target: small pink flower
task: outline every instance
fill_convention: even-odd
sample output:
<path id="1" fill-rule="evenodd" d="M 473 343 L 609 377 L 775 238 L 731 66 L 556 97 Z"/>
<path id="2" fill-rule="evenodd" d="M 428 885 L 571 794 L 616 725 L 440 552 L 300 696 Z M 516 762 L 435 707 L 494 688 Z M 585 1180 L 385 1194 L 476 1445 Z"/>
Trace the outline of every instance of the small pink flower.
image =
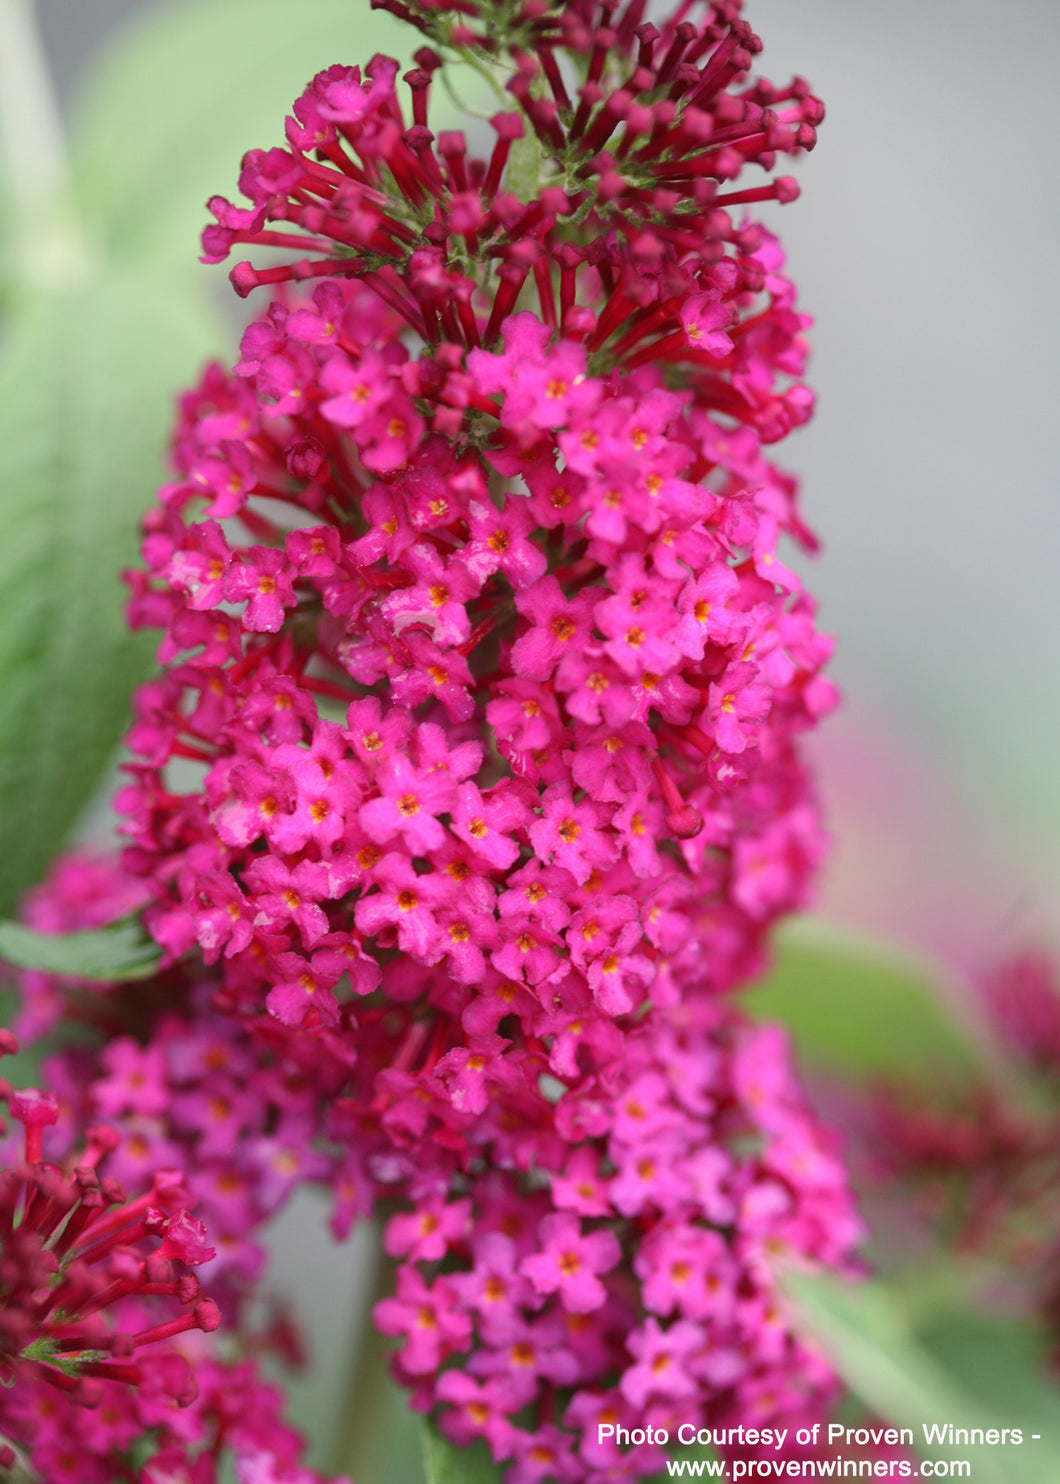
<path id="1" fill-rule="evenodd" d="M 722 301 L 717 293 L 695 295 L 686 300 L 680 312 L 681 325 L 688 342 L 692 348 L 716 359 L 721 359 L 733 349 L 733 341 L 724 331 L 732 320 L 732 311 Z"/>
<path id="2" fill-rule="evenodd" d="M 468 1047 L 455 1048 L 438 1061 L 437 1074 L 446 1082 L 453 1107 L 466 1114 L 477 1114 L 486 1110 L 489 1087 L 512 1089 L 520 1085 L 522 1078 L 517 1067 L 505 1059 L 503 1053 L 511 1043 L 498 1035 L 473 1036 Z"/>
<path id="3" fill-rule="evenodd" d="M 407 465 L 423 437 L 425 429 L 423 421 L 408 398 L 400 395 L 392 397 L 372 411 L 358 426 L 356 435 L 363 462 L 374 474 L 389 474 Z"/>
<path id="4" fill-rule="evenodd" d="M 338 1004 L 330 991 L 341 976 L 342 968 L 331 963 L 318 952 L 309 961 L 296 953 L 281 953 L 277 959 L 277 980 L 265 999 L 268 1011 L 285 1025 L 301 1025 L 311 1014 L 325 1024 L 332 1025 L 338 1022 Z"/>
<path id="5" fill-rule="evenodd" d="M 321 388 L 331 396 L 321 404 L 321 414 L 332 423 L 342 428 L 357 429 L 391 395 L 392 385 L 388 367 L 382 356 L 368 348 L 356 362 L 341 352 L 333 355 L 324 365 L 320 375 Z"/>
<path id="6" fill-rule="evenodd" d="M 562 1210 L 569 1210 L 580 1216 L 588 1217 L 612 1215 L 607 1182 L 600 1176 L 598 1155 L 591 1148 L 578 1148 L 569 1158 L 562 1176 L 552 1176 L 553 1201 Z"/>
<path id="7" fill-rule="evenodd" d="M 512 790 L 499 787 L 484 796 L 472 782 L 459 785 L 456 802 L 452 810 L 452 832 L 468 845 L 469 849 L 495 869 L 505 870 L 519 858 L 519 845 L 512 832 L 516 826 L 525 823 L 527 812 L 525 804 Z"/>
<path id="8" fill-rule="evenodd" d="M 383 857 L 374 874 L 380 890 L 360 898 L 355 907 L 355 926 L 367 937 L 379 936 L 381 940 L 397 943 L 401 950 L 429 963 L 437 962 L 446 950 L 445 941 L 433 911 L 440 898 L 438 883 L 429 875 L 419 876 L 403 856 L 393 853 Z"/>
<path id="9" fill-rule="evenodd" d="M 586 882 L 595 868 L 611 864 L 616 856 L 615 846 L 603 828 L 604 816 L 599 807 L 588 801 L 574 803 L 570 790 L 561 783 L 547 789 L 542 796 L 543 817 L 530 825 L 529 834 L 535 853 L 541 861 L 563 867 L 580 883 Z"/>
<path id="10" fill-rule="evenodd" d="M 677 1399 L 691 1396 L 696 1392 L 697 1384 L 690 1366 L 697 1352 L 705 1345 L 706 1337 L 702 1326 L 691 1321 L 679 1320 L 664 1331 L 654 1318 L 650 1318 L 629 1335 L 626 1343 L 637 1362 L 624 1372 L 620 1383 L 623 1395 L 637 1410 L 643 1410 L 649 1397 L 660 1396 Z"/>
<path id="11" fill-rule="evenodd" d="M 396 635 L 414 625 L 428 633 L 435 643 L 444 646 L 459 646 L 469 639 L 471 626 L 466 603 L 478 594 L 480 584 L 470 574 L 462 562 L 454 560 L 445 563 L 433 547 L 419 542 L 409 548 L 405 556 L 405 565 L 418 580 L 412 585 L 393 593 L 381 606 Z"/>
<path id="12" fill-rule="evenodd" d="M 292 585 L 293 574 L 283 552 L 267 547 L 251 547 L 243 559 L 227 568 L 224 578 L 224 597 L 231 602 L 247 601 L 242 617 L 244 629 L 256 632 L 277 633 L 283 624 L 285 609 L 295 607 L 297 602 Z"/>
<path id="13" fill-rule="evenodd" d="M 401 1364 L 404 1371 L 413 1376 L 436 1372 L 445 1356 L 468 1349 L 471 1331 L 470 1321 L 455 1303 L 455 1292 L 447 1280 L 439 1276 L 429 1288 L 416 1267 L 405 1264 L 397 1271 L 397 1297 L 382 1300 L 373 1311 L 375 1322 L 382 1333 L 406 1338 L 401 1353 Z"/>
<path id="14" fill-rule="evenodd" d="M 514 1446 L 514 1462 L 509 1467 L 507 1477 L 510 1484 L 542 1484 L 546 1480 L 561 1484 L 575 1484 L 583 1478 L 583 1466 L 574 1453 L 575 1439 L 549 1424 L 536 1429 L 532 1434 L 519 1434 Z"/>
<path id="15" fill-rule="evenodd" d="M 223 944 L 226 957 L 242 951 L 253 940 L 253 906 L 228 873 L 216 872 L 197 877 L 198 907 L 194 910 L 196 938 L 203 949 L 206 963 L 215 963 Z"/>
<path id="16" fill-rule="evenodd" d="M 306 946 L 311 948 L 329 929 L 327 914 L 318 903 L 331 895 L 331 875 L 323 865 L 306 860 L 301 861 L 291 870 L 273 855 L 267 855 L 251 861 L 245 879 L 260 921 L 271 927 L 291 922 L 297 927 Z"/>
<path id="17" fill-rule="evenodd" d="M 737 1270 L 726 1243 L 717 1232 L 678 1223 L 657 1227 L 634 1258 L 634 1269 L 642 1279 L 645 1306 L 654 1313 L 667 1317 L 675 1312 L 687 1318 L 703 1321 L 729 1317 L 735 1307 Z"/>
<path id="18" fill-rule="evenodd" d="M 513 497 L 509 499 L 502 512 L 493 506 L 472 501 L 469 507 L 471 538 L 462 551 L 462 560 L 477 582 L 481 583 L 496 571 L 503 572 L 516 592 L 523 590 L 542 577 L 547 569 L 547 559 L 537 544 L 531 539 L 536 523 L 523 501 Z"/>
<path id="19" fill-rule="evenodd" d="M 708 714 L 713 734 L 720 748 L 729 753 L 742 753 L 755 733 L 755 724 L 768 714 L 771 702 L 769 690 L 757 680 L 757 671 L 754 664 L 740 661 L 728 667 L 720 681 L 710 686 Z"/>
<path id="20" fill-rule="evenodd" d="M 531 623 L 531 629 L 516 641 L 512 651 L 512 664 L 516 674 L 536 680 L 547 680 L 563 655 L 580 647 L 588 637 L 593 605 L 592 594 L 581 592 L 568 602 L 554 576 L 544 576 L 516 597 L 517 608 Z"/>
<path id="21" fill-rule="evenodd" d="M 483 1438 L 488 1442 L 494 1462 L 509 1457 L 513 1447 L 515 1431 L 506 1414 L 510 1410 L 505 1383 L 502 1378 L 494 1378 L 481 1384 L 459 1370 L 449 1370 L 440 1378 L 436 1390 L 439 1400 L 450 1404 L 440 1413 L 439 1426 L 444 1434 L 460 1446 L 468 1446 L 477 1438 Z"/>
<path id="22" fill-rule="evenodd" d="M 518 1270 L 518 1255 L 514 1244 L 509 1237 L 498 1232 L 490 1232 L 476 1238 L 474 1244 L 474 1264 L 469 1272 L 453 1275 L 451 1281 L 465 1307 L 476 1314 L 483 1337 L 491 1344 L 503 1345 L 513 1337 L 522 1323 L 522 1309 L 535 1306 L 537 1301 L 528 1279 Z"/>
<path id="23" fill-rule="evenodd" d="M 173 588 L 187 594 L 189 607 L 194 611 L 211 609 L 219 605 L 225 595 L 226 577 L 233 560 L 233 554 L 219 525 L 214 521 L 205 521 L 190 528 L 180 548 L 173 553 L 165 567 L 163 575 Z"/>
<path id="24" fill-rule="evenodd" d="M 102 1050 L 100 1060 L 107 1074 L 95 1082 L 93 1089 L 94 1102 L 99 1115 L 105 1118 L 114 1118 L 126 1112 L 149 1116 L 157 1115 L 165 1110 L 169 1099 L 163 1053 L 157 1046 L 140 1047 L 131 1037 L 117 1037 Z"/>
<path id="25" fill-rule="evenodd" d="M 442 846 L 446 833 L 437 816 L 448 811 L 454 801 L 455 783 L 446 773 L 417 769 L 406 759 L 398 756 L 383 762 L 375 778 L 381 796 L 361 806 L 358 818 L 371 839 L 382 845 L 399 836 L 414 855 L 423 855 Z"/>
<path id="26" fill-rule="evenodd" d="M 560 1213 L 544 1218 L 540 1228 L 542 1251 L 523 1260 L 522 1269 L 540 1294 L 558 1293 L 565 1308 L 573 1313 L 588 1313 L 600 1307 L 606 1301 L 606 1290 L 597 1275 L 613 1268 L 619 1260 L 620 1250 L 617 1239 L 612 1232 L 603 1230 L 582 1237 L 579 1219 L 572 1215 Z"/>
<path id="27" fill-rule="evenodd" d="M 390 1256 L 407 1258 L 411 1261 L 438 1261 L 444 1257 L 450 1245 L 466 1237 L 470 1231 L 470 1201 L 460 1201 L 448 1204 L 438 1197 L 427 1200 L 415 1213 L 394 1215 L 387 1224 L 384 1246 Z"/>

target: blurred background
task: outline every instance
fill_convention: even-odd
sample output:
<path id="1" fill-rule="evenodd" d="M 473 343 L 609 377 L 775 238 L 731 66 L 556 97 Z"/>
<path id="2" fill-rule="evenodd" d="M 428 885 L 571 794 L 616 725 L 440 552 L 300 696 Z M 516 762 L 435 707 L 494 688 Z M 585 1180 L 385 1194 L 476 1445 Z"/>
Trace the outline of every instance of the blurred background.
<path id="1" fill-rule="evenodd" d="M 1021 945 L 1060 941 L 1060 776 L 1056 738 L 1060 728 L 1057 459 L 1055 106 L 1052 97 L 1060 51 L 1060 7 L 1042 0 L 894 0 L 873 7 L 836 0 L 749 0 L 746 14 L 767 45 L 758 68 L 777 82 L 801 72 L 828 104 L 817 150 L 794 167 L 805 189 L 800 202 L 767 218 L 783 236 L 803 305 L 816 319 L 811 380 L 819 394 L 818 416 L 783 449 L 783 460 L 802 476 L 806 514 L 824 541 L 820 559 L 800 565 L 839 644 L 834 670 L 847 703 L 815 744 L 836 849 L 822 889 L 819 919 L 833 931 L 868 935 L 906 953 L 958 1002 L 966 979 Z M 196 264 L 206 196 L 233 191 L 242 150 L 281 142 L 283 114 L 312 72 L 334 61 L 364 61 L 378 48 L 408 55 L 416 41 L 362 0 L 38 0 L 40 33 L 71 142 L 72 196 L 82 223 L 69 280 L 126 273 L 136 292 L 116 291 L 131 321 L 142 303 L 168 304 L 171 321 L 150 330 L 166 347 L 165 371 L 114 415 L 143 427 L 140 473 L 113 509 L 124 531 L 151 497 L 171 396 L 208 354 L 234 348 L 239 314 L 222 269 Z M 298 1402 L 321 1459 L 341 1428 L 349 1340 L 365 1310 L 367 1247 L 334 1251 L 318 1220 L 296 1203 L 276 1228 L 277 1285 L 294 1285 L 320 1357 Z M 105 829 L 107 783 L 77 829 L 82 838 Z M 112 745 L 106 733 L 86 738 L 89 773 Z M 124 333 L 110 309 L 97 315 L 102 339 Z M 145 652 L 124 653 L 122 676 L 143 667 Z M 30 150 L 40 138 L 39 120 L 23 120 Z M 117 586 L 98 600 L 120 613 Z"/>

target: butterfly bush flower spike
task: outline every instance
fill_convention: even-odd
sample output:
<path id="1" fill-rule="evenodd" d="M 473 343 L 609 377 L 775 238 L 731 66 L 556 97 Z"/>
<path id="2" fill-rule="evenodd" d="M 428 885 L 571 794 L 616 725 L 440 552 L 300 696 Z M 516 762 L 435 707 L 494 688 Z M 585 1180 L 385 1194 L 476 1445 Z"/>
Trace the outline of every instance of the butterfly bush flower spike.
<path id="1" fill-rule="evenodd" d="M 144 523 L 143 567 L 130 575 L 132 626 L 161 629 L 158 676 L 139 691 L 120 808 L 126 840 L 120 875 L 165 954 L 146 1048 L 112 1046 L 84 1094 L 191 1161 L 189 1180 L 217 1242 L 222 1294 L 259 1271 L 255 1229 L 304 1180 L 330 1183 L 337 1234 L 381 1203 L 397 1287 L 375 1310 L 411 1399 L 457 1445 L 482 1437 L 510 1481 L 632 1481 L 662 1468 L 660 1449 L 602 1444 L 597 1424 L 730 1427 L 823 1416 L 837 1383 L 792 1327 L 776 1285 L 776 1260 L 852 1269 L 861 1230 L 834 1147 L 797 1088 L 784 1035 L 747 1024 L 732 994 L 765 966 L 771 925 L 806 903 L 826 844 L 801 739 L 836 703 L 814 601 L 793 567 L 816 544 L 773 448 L 810 416 L 805 328 L 777 238 L 747 211 L 798 194 L 777 161 L 811 150 L 824 109 L 801 78 L 780 87 L 753 72 L 761 45 L 735 0 L 690 4 L 648 20 L 641 0 L 441 5 L 387 0 L 423 37 L 410 71 L 383 57 L 319 72 L 293 107 L 284 144 L 243 158 L 240 205 L 214 197 L 203 251 L 257 307 L 232 371 L 213 365 L 181 400 L 170 481 Z M 462 132 L 433 127 L 439 68 L 469 54 L 505 94 L 480 157 Z M 127 1094 L 134 1069 L 160 1093 Z M 64 991 L 37 983 L 42 1008 Z"/>

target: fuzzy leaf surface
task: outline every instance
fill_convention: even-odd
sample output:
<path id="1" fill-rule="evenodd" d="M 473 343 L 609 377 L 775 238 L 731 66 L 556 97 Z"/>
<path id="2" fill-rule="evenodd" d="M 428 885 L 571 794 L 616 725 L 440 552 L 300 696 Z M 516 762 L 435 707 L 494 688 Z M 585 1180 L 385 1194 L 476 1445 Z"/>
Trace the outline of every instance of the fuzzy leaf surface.
<path id="1" fill-rule="evenodd" d="M 161 950 L 146 935 L 137 919 L 128 919 L 101 929 L 63 934 L 44 934 L 12 920 L 0 920 L 0 958 L 21 968 L 38 970 L 47 973 L 108 982 L 136 980 L 150 977 L 161 959 Z"/>
<path id="2" fill-rule="evenodd" d="M 7 322 L 0 360 L 0 613 L 0 912 L 11 913 L 21 890 L 41 877 L 102 772 L 128 720 L 130 691 L 151 660 L 152 638 L 127 634 L 120 569 L 136 559 L 138 520 L 160 481 L 174 390 L 197 374 L 201 359 L 217 338 L 210 319 L 191 300 L 147 277 L 103 273 L 67 292 L 26 297 Z"/>
<path id="3" fill-rule="evenodd" d="M 947 1078 L 960 1082 L 983 1068 L 983 1053 L 968 1030 L 950 1013 L 932 979 L 930 966 L 851 935 L 832 935 L 811 924 L 799 924 L 779 933 L 773 972 L 742 1001 L 755 1017 L 780 1020 L 790 1028 L 797 1049 L 806 1062 L 826 1071 L 852 1077 Z"/>

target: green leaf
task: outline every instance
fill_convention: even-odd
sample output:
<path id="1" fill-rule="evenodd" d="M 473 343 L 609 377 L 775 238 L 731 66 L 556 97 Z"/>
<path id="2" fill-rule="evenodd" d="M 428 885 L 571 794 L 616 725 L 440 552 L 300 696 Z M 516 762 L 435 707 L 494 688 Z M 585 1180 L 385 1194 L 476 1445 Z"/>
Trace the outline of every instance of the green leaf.
<path id="1" fill-rule="evenodd" d="M 422 1432 L 425 1470 L 428 1484 L 502 1484 L 503 1472 L 493 1461 L 485 1443 L 479 1441 L 469 1448 L 458 1448 L 443 1437 L 428 1423 L 424 1423 Z"/>
<path id="2" fill-rule="evenodd" d="M 363 65 L 379 50 L 407 63 L 423 36 L 385 12 L 371 11 L 363 0 L 223 0 L 182 0 L 148 8 L 122 30 L 92 71 L 89 86 L 74 109 L 71 132 L 75 182 L 84 217 L 116 256 L 186 267 L 196 266 L 199 235 L 208 218 L 204 203 L 214 193 L 236 198 L 240 158 L 250 148 L 284 144 L 284 119 L 311 76 L 335 62 Z"/>
<path id="3" fill-rule="evenodd" d="M 160 948 L 146 936 L 138 919 L 128 919 L 104 928 L 59 935 L 40 933 L 14 921 L 0 919 L 0 958 L 16 966 L 54 974 L 106 981 L 125 981 L 147 978 L 154 972 L 161 958 Z"/>
<path id="4" fill-rule="evenodd" d="M 917 1318 L 900 1292 L 881 1282 L 846 1283 L 834 1278 L 788 1273 L 783 1282 L 803 1331 L 820 1343 L 846 1385 L 875 1413 L 894 1426 L 911 1428 L 917 1452 L 926 1457 L 969 1458 L 977 1484 L 1054 1484 L 1060 1477 L 1060 1399 L 1043 1378 L 1040 1350 L 1027 1327 L 982 1316 L 936 1316 L 918 1333 Z M 948 1423 L 967 1429 L 1022 1428 L 1022 1445 L 928 1444 L 923 1426 Z"/>
<path id="5" fill-rule="evenodd" d="M 930 967 L 894 951 L 808 923 L 779 935 L 774 969 L 762 985 L 749 991 L 744 1002 L 752 1015 L 784 1021 L 791 1029 L 797 1049 L 806 1062 L 826 1071 L 855 1076 L 965 1079 L 984 1068 L 984 1055 L 972 1034 L 946 1008 Z"/>
<path id="6" fill-rule="evenodd" d="M 0 912 L 11 912 L 21 889 L 39 879 L 98 779 L 129 718 L 129 692 L 148 664 L 154 640 L 126 632 L 120 568 L 135 559 L 138 517 L 151 501 L 160 476 L 174 390 L 194 376 L 216 337 L 211 321 L 179 289 L 141 275 L 103 273 L 65 292 L 42 293 L 24 302 L 8 324 L 0 362 L 0 488 L 4 492 L 0 553 Z"/>
<path id="7" fill-rule="evenodd" d="M 917 1325 L 918 1337 L 926 1352 L 957 1379 L 979 1412 L 985 1407 L 1002 1416 L 1003 1425 L 1020 1425 L 1027 1439 L 1037 1432 L 1048 1445 L 1049 1479 L 1060 1479 L 1060 1398 L 1053 1370 L 1048 1369 L 1043 1338 L 1023 1320 L 977 1312 L 965 1306 L 961 1310 L 933 1316 L 929 1323 Z M 1035 1453 L 1041 1451 L 1036 1444 L 1028 1450 Z"/>

